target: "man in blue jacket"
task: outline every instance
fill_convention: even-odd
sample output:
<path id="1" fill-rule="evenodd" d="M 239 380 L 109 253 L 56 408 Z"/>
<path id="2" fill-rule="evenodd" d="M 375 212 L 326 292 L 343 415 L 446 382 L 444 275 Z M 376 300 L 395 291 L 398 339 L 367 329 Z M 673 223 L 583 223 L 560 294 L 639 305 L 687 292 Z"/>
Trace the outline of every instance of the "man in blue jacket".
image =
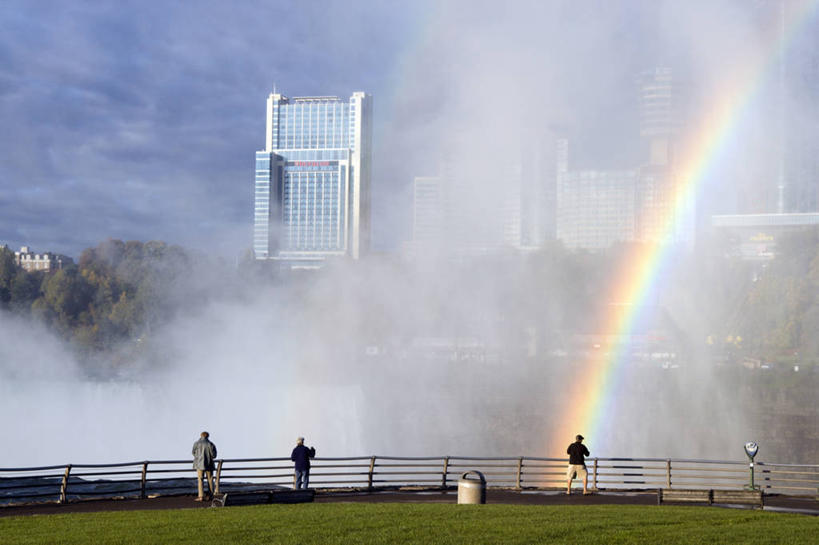
<path id="1" fill-rule="evenodd" d="M 295 462 L 295 489 L 307 489 L 309 480 L 310 458 L 315 457 L 315 449 L 312 447 L 309 448 L 304 445 L 304 438 L 300 436 L 297 440 L 297 445 L 293 450 L 291 456 L 291 460 Z"/>

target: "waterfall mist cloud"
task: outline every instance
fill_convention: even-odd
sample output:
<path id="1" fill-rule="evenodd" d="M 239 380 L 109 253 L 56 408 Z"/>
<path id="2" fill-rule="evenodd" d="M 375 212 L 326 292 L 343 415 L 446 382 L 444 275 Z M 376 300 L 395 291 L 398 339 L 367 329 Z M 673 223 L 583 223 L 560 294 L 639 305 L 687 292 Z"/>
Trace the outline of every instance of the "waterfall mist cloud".
<path id="1" fill-rule="evenodd" d="M 582 323 L 590 308 L 582 295 L 591 279 L 581 277 L 554 283 L 566 270 L 542 256 L 523 261 L 511 256 L 476 259 L 446 269 L 381 258 L 358 263 L 337 263 L 323 271 L 271 284 L 210 278 L 197 280 L 216 296 L 181 304 L 174 318 L 145 339 L 124 365 L 93 373 L 48 332 L 2 315 L 2 411 L 18 415 L 3 428 L 10 445 L 3 457 L 5 466 L 184 458 L 196 433 L 207 428 L 224 457 L 286 456 L 296 436 L 305 436 L 324 455 L 544 455 L 562 451 L 548 439 L 578 400 L 566 399 L 567 382 L 579 371 L 574 358 L 554 354 L 567 340 L 555 333 L 563 324 Z M 693 358 L 677 371 L 641 366 L 628 370 L 611 426 L 595 441 L 610 448 L 595 455 L 688 456 L 718 457 L 749 430 L 728 384 L 720 381 Z M 59 451 L 41 449 L 45 437 L 59 439 Z M 705 428 L 701 423 L 715 414 L 722 415 Z"/>

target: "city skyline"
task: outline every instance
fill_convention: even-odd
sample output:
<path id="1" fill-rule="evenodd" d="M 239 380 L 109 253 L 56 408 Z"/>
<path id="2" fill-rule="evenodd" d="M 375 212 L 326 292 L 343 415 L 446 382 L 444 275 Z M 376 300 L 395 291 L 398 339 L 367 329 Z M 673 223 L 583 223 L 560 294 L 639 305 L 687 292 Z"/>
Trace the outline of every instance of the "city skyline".
<path id="1" fill-rule="evenodd" d="M 639 105 L 635 98 L 635 75 L 658 66 L 670 66 L 685 84 L 686 101 L 694 110 L 705 107 L 729 65 L 752 64 L 765 53 L 756 47 L 759 38 L 778 31 L 779 2 L 728 2 L 705 6 L 637 0 L 612 3 L 519 2 L 488 17 L 478 10 L 466 17 L 463 3 L 318 3 L 309 7 L 249 2 L 233 9 L 205 1 L 194 15 L 181 7 L 125 3 L 115 8 L 82 3 L 42 10 L 27 2 L 7 2 L 0 10 L 0 114 L 5 121 L 0 156 L 0 243 L 72 255 L 109 237 L 142 240 L 159 239 L 232 258 L 251 246 L 254 165 L 245 150 L 258 148 L 264 130 L 261 100 L 277 85 L 293 96 L 347 95 L 360 88 L 376 96 L 373 125 L 373 248 L 392 251 L 411 238 L 413 181 L 416 176 L 436 176 L 440 149 L 453 149 L 459 161 L 472 156 L 472 170 L 492 173 L 481 164 L 494 154 L 512 153 L 504 135 L 529 134 L 534 128 L 565 135 L 571 140 L 577 169 L 625 169 L 640 164 Z M 762 85 L 709 184 L 707 213 L 765 212 L 777 198 L 777 171 L 795 188 L 785 208 L 804 212 L 816 207 L 816 94 L 816 10 L 785 55 L 783 94 L 775 75 Z M 777 119 L 783 120 L 785 149 L 780 155 L 774 145 Z M 302 28 L 329 28 L 295 41 Z M 477 176 L 481 188 L 491 188 L 491 176 Z M 789 0 L 787 10 L 805 4 Z M 467 135 L 455 143 L 451 135 Z"/>

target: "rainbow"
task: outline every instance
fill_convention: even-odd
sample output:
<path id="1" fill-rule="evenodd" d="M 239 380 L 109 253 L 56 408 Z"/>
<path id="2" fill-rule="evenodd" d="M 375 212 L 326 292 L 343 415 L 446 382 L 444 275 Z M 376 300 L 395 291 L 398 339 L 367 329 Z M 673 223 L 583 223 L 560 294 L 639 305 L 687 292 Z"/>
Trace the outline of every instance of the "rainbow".
<path id="1" fill-rule="evenodd" d="M 765 42 L 768 55 L 761 55 L 757 62 L 738 68 L 732 78 L 727 78 L 700 122 L 695 124 L 695 138 L 684 146 L 686 152 L 679 162 L 674 180 L 672 204 L 662 222 L 660 242 L 633 246 L 613 276 L 610 290 L 613 304 L 607 306 L 602 322 L 602 332 L 616 332 L 615 339 L 627 339 L 635 329 L 652 294 L 656 292 L 665 270 L 680 246 L 672 242 L 682 227 L 693 222 L 694 204 L 707 178 L 728 145 L 749 105 L 777 68 L 782 56 L 793 39 L 811 18 L 819 5 L 819 0 L 805 0 L 791 3 L 784 24 L 784 33 L 778 27 Z M 615 340 L 608 353 L 601 357 L 593 357 L 581 363 L 574 382 L 565 393 L 574 407 L 573 413 L 562 416 L 561 421 L 552 432 L 547 444 L 547 452 L 562 457 L 565 453 L 565 446 L 579 433 L 584 435 L 594 447 L 594 455 L 611 456 L 617 454 L 605 452 L 605 430 L 615 412 L 618 388 L 627 370 L 627 343 Z"/>

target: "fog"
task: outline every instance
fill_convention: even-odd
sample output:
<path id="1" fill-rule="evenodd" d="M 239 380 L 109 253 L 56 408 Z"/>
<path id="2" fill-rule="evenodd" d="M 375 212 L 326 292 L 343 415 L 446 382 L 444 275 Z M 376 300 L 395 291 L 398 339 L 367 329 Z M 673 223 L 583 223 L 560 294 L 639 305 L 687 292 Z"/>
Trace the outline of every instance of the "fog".
<path id="1" fill-rule="evenodd" d="M 0 409 L 17 417 L 5 421 L 3 466 L 185 458 L 199 431 L 207 429 L 224 457 L 286 456 L 297 436 L 305 436 L 324 456 L 386 455 L 560 455 L 566 446 L 554 443 L 554 434 L 582 401 L 566 397 L 570 384 L 583 370 L 584 351 L 571 348 L 568 357 L 555 356 L 555 351 L 567 342 L 553 330 L 569 323 L 581 323 L 589 307 L 573 308 L 571 301 L 587 287 L 567 280 L 556 286 L 557 270 L 548 264 L 535 266 L 515 255 L 467 260 L 460 264 L 413 265 L 393 257 L 335 264 L 324 270 L 271 280 L 257 279 L 236 287 L 213 281 L 214 296 L 205 301 L 189 301 L 171 322 L 130 348 L 127 362 L 97 368 L 71 358 L 71 348 L 40 327 L 0 314 L 0 376 L 3 388 Z M 597 456 L 723 456 L 747 436 L 748 428 L 727 384 L 719 384 L 693 356 L 673 371 L 639 362 L 626 370 L 601 436 L 588 439 Z M 523 284 L 502 283 L 505 276 Z"/>
<path id="2" fill-rule="evenodd" d="M 553 437 L 583 401 L 566 395 L 589 354 L 565 349 L 568 332 L 589 333 L 583 322 L 606 311 L 606 278 L 618 265 L 597 271 L 596 278 L 573 277 L 547 258 L 554 244 L 544 239 L 541 253 L 526 254 L 504 248 L 496 231 L 493 248 L 482 257 L 458 254 L 451 239 L 441 240 L 423 260 L 399 257 L 402 242 L 411 238 L 412 178 L 457 171 L 463 185 L 463 228 L 471 236 L 494 224 L 510 167 L 504 161 L 537 143 L 550 171 L 557 137 L 570 139 L 572 168 L 635 168 L 646 161 L 639 131 L 636 78 L 642 71 L 671 66 L 682 88 L 683 137 L 695 139 L 701 114 L 730 78 L 767 63 L 777 8 L 773 2 L 643 2 L 445 2 L 429 11 L 375 100 L 374 209 L 373 235 L 384 251 L 359 263 L 339 261 L 320 271 L 268 277 L 213 279 L 212 297 L 181 306 L 172 321 L 143 341 L 128 363 L 95 375 L 53 333 L 0 311 L 0 409 L 6 417 L 0 466 L 187 458 L 199 431 L 208 430 L 222 457 L 287 456 L 298 435 L 317 448 L 319 456 L 388 455 L 561 455 L 574 436 Z M 742 458 L 741 446 L 755 430 L 733 385 L 716 375 L 701 348 L 710 316 L 719 316 L 722 308 L 710 308 L 697 254 L 680 247 L 672 271 L 660 277 L 653 302 L 667 314 L 681 343 L 679 369 L 634 364 L 621 369 L 605 426 L 586 440 L 594 456 Z M 756 195 L 768 195 L 780 162 L 767 151 L 777 121 L 776 81 L 760 79 L 759 90 L 743 112 L 734 138 L 703 183 L 702 213 L 735 213 Z M 368 30 L 349 20 L 351 34 L 365 38 Z M 234 177 L 252 179 L 244 170 Z"/>

